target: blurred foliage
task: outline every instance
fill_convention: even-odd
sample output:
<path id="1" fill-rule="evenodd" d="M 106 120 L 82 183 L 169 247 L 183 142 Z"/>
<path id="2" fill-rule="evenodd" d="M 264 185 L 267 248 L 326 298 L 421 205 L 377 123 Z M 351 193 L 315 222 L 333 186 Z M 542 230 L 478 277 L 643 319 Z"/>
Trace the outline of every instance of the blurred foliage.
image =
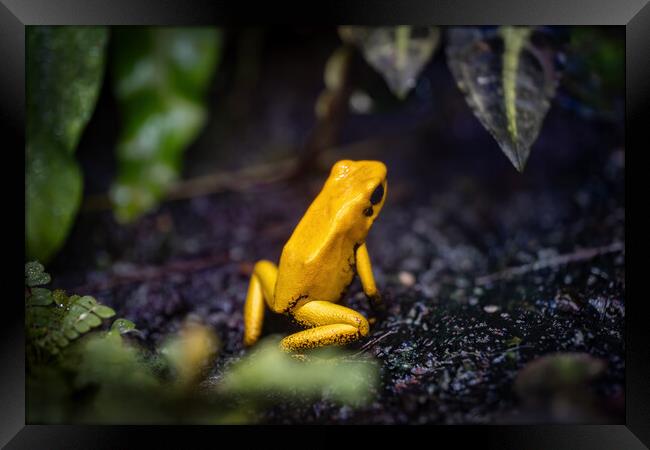
<path id="1" fill-rule="evenodd" d="M 126 27 L 114 29 L 115 52 L 112 65 L 114 92 L 118 102 L 122 118 L 122 128 L 117 149 L 120 173 L 110 192 L 116 218 L 122 222 L 132 221 L 156 206 L 165 193 L 168 187 L 179 175 L 183 152 L 194 140 L 205 123 L 207 111 L 203 97 L 208 87 L 220 56 L 220 33 L 214 28 L 197 28 Z"/>
<path id="2" fill-rule="evenodd" d="M 525 410 L 545 413 L 548 420 L 555 422 L 582 422 L 587 423 L 600 422 L 607 419 L 598 413 L 600 408 L 595 407 L 597 399 L 593 390 L 590 385 L 605 373 L 606 363 L 603 359 L 595 357 L 587 353 L 555 353 L 540 357 L 530 362 L 518 373 L 514 383 L 514 388 Z"/>
<path id="3" fill-rule="evenodd" d="M 339 29 L 339 34 L 342 40 L 358 47 L 369 64 L 382 75 L 392 92 L 400 99 L 404 99 L 415 85 L 417 78 L 424 67 L 430 60 L 439 43 L 440 31 L 438 27 L 415 27 L 409 26 L 379 27 L 342 26 Z"/>
<path id="4" fill-rule="evenodd" d="M 327 349 L 316 358 L 309 358 L 307 363 L 296 359 L 278 350 L 278 343 L 271 339 L 260 344 L 251 355 L 234 366 L 224 377 L 220 386 L 223 391 L 240 395 L 262 397 L 272 393 L 276 395 L 296 395 L 312 399 L 321 396 L 323 391 L 327 392 L 329 398 L 336 402 L 357 405 L 370 401 L 370 393 L 378 383 L 379 377 L 378 367 L 373 362 L 342 358 L 343 353 L 337 350 Z"/>
<path id="5" fill-rule="evenodd" d="M 180 386 L 191 386 L 195 384 L 205 375 L 205 371 L 213 361 L 217 354 L 218 346 L 218 340 L 211 330 L 199 324 L 193 323 L 187 323 L 178 335 L 172 338 L 163 346 L 161 352 L 166 358 L 173 370 L 176 381 Z"/>
<path id="6" fill-rule="evenodd" d="M 535 28 L 503 26 L 496 28 L 462 27 L 449 29 L 448 34 L 447 57 L 449 66 L 458 86 L 474 114 L 495 139 L 505 154 L 518 171 L 522 172 L 529 156 L 531 147 L 537 139 L 544 118 L 555 94 L 559 76 L 554 66 L 556 51 L 552 46 L 533 43 L 532 38 Z"/>
<path id="7" fill-rule="evenodd" d="M 529 398 L 533 397 L 546 398 L 552 393 L 560 391 L 572 391 L 601 375 L 605 368 L 605 362 L 588 354 L 582 353 L 557 353 L 541 357 L 527 364 L 519 373 L 515 382 L 515 391 L 523 398 Z"/>
<path id="8" fill-rule="evenodd" d="M 276 340 L 264 341 L 216 379 L 209 376 L 220 346 L 213 330 L 197 322 L 186 321 L 175 335 L 169 336 L 159 349 L 147 350 L 136 342 L 140 334 L 134 323 L 124 319 L 116 319 L 110 328 L 100 327 L 104 319 L 114 316 L 115 312 L 88 296 L 68 296 L 60 290 L 52 292 L 39 286 L 50 282 L 50 278 L 39 263 L 33 262 L 25 265 L 27 346 L 28 350 L 27 369 L 27 416 L 30 423 L 239 423 L 256 421 L 265 408 L 287 400 L 310 401 L 324 396 L 337 403 L 358 406 L 370 400 L 378 382 L 378 369 L 372 361 L 357 359 L 341 351 L 332 350 L 300 362 L 280 349 Z"/>
<path id="9" fill-rule="evenodd" d="M 27 110 L 26 163 L 26 250 L 28 258 L 48 261 L 62 245 L 70 229 L 79 206 L 82 193 L 82 174 L 73 156 L 81 134 L 91 115 L 97 99 L 103 76 L 106 44 L 108 39 L 107 27 L 45 26 L 28 26 L 26 32 L 26 104 Z"/>
<path id="10" fill-rule="evenodd" d="M 578 112 L 587 118 L 595 116 L 606 119 L 616 113 L 618 107 L 622 118 L 625 81 L 625 51 L 623 34 L 617 33 L 612 29 L 600 27 L 572 27 L 569 34 L 567 49 L 567 57 L 564 71 L 563 86 L 571 96 L 560 98 L 563 105 Z"/>

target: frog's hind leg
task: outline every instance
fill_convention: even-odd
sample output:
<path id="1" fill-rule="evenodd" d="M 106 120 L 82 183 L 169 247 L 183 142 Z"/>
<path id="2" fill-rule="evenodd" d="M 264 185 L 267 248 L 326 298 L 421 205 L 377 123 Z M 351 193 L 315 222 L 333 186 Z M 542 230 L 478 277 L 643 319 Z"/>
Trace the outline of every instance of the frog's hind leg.
<path id="1" fill-rule="evenodd" d="M 256 263 L 251 278 L 244 308 L 244 344 L 248 346 L 252 345 L 258 340 L 262 330 L 264 315 L 264 305 L 265 301 L 271 309 L 273 308 L 275 283 L 277 278 L 277 266 L 271 262 L 266 260 L 262 260 Z"/>
<path id="2" fill-rule="evenodd" d="M 281 347 L 287 352 L 330 345 L 343 345 L 367 335 L 369 331 L 368 322 L 364 316 L 349 308 L 326 301 L 310 301 L 293 312 L 294 318 L 301 324 L 314 327 L 288 336 L 281 341 Z"/>

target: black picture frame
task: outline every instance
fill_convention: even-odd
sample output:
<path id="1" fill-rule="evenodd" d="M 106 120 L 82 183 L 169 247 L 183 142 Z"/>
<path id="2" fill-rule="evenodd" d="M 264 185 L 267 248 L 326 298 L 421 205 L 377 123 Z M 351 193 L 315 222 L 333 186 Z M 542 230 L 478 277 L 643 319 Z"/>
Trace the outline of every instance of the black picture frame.
<path id="1" fill-rule="evenodd" d="M 486 25 L 508 24 L 521 25 L 617 25 L 626 27 L 626 155 L 642 153 L 644 129 L 649 122 L 647 113 L 650 96 L 650 5 L 647 0 L 547 0 L 543 2 L 512 0 L 485 0 L 473 3 L 469 0 L 367 1 L 331 1 L 323 4 L 279 2 L 156 0 L 0 0 L 0 114 L 3 130 L 2 146 L 6 155 L 24 155 L 25 141 L 25 25 L 169 25 L 326 23 L 333 24 L 395 24 Z M 0 352 L 3 364 L 0 373 L 0 444 L 13 448 L 127 448 L 140 439 L 154 447 L 185 447 L 187 436 L 205 431 L 212 434 L 206 442 L 213 448 L 217 439 L 223 440 L 226 429 L 219 427 L 149 427 L 46 425 L 25 425 L 25 408 L 24 315 L 17 283 L 4 282 L 6 297 L 0 317 Z M 488 448 L 548 449 L 591 448 L 633 449 L 650 447 L 650 344 L 642 310 L 646 298 L 640 297 L 626 303 L 626 425 L 463 426 L 436 427 L 431 438 L 438 442 L 441 436 L 451 437 L 455 446 L 471 441 Z M 24 232 L 24 204 L 18 194 L 22 172 L 6 161 L 2 179 L 5 196 L 15 202 L 16 236 Z M 629 199 L 629 170 L 626 174 L 626 292 L 629 292 L 630 267 Z M 17 255 L 24 254 L 23 240 L 12 238 L 7 230 L 4 248 L 14 250 Z M 3 280 L 19 280 L 17 257 L 7 256 L 8 266 L 15 266 L 3 274 Z M 342 438 L 310 428 L 302 430 L 319 433 L 318 441 Z"/>

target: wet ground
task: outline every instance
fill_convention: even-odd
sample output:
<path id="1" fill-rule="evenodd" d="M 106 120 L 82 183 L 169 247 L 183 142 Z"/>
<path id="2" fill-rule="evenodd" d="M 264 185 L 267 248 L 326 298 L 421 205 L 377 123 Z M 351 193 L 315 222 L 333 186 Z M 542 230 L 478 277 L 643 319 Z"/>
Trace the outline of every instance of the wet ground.
<path id="1" fill-rule="evenodd" d="M 227 363 L 242 355 L 242 311 L 251 265 L 260 258 L 278 259 L 284 242 L 326 177 L 326 168 L 339 157 L 382 159 L 389 167 L 388 200 L 367 240 L 377 282 L 388 310 L 372 324 L 370 336 L 350 346 L 361 357 L 374 357 L 381 363 L 382 383 L 374 403 L 358 410 L 321 401 L 315 404 L 285 404 L 268 411 L 263 420 L 270 423 L 401 423 L 624 422 L 624 318 L 625 314 L 624 191 L 624 154 L 616 128 L 584 121 L 569 112 L 552 109 L 524 175 L 517 174 L 478 123 L 464 140 L 443 135 L 444 126 L 434 124 L 412 132 L 364 141 L 324 155 L 321 168 L 294 182 L 280 182 L 243 192 L 226 192 L 167 203 L 135 225 L 120 228 L 108 212 L 82 214 L 62 252 L 50 268 L 56 286 L 93 295 L 136 323 L 150 346 L 158 343 L 192 314 L 216 329 L 224 347 L 211 375 L 216 377 Z M 367 315 L 374 316 L 357 282 L 353 283 L 345 303 Z M 293 326 L 283 319 L 269 317 L 264 332 L 287 334 Z M 568 353 L 566 359 L 547 357 L 558 352 Z"/>

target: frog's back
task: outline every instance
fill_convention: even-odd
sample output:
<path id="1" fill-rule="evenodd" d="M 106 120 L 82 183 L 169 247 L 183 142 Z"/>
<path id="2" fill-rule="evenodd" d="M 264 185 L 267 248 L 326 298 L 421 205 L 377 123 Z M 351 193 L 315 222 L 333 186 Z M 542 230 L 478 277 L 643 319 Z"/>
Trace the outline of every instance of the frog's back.
<path id="1" fill-rule="evenodd" d="M 359 245 L 363 244 L 374 219 L 373 208 L 381 209 L 381 204 L 371 203 L 371 192 L 385 181 L 386 170 L 383 163 L 372 161 L 357 161 L 341 160 L 333 166 L 330 176 L 321 191 L 309 207 L 296 227 L 284 248 L 280 259 L 275 290 L 274 308 L 276 312 L 286 312 L 309 301 L 317 300 L 335 302 L 340 300 L 355 276 L 356 269 L 355 253 Z"/>
<path id="2" fill-rule="evenodd" d="M 322 203 L 315 200 L 294 231 L 284 248 L 280 260 L 275 293 L 275 310 L 286 311 L 309 301 L 318 300 L 336 302 L 342 297 L 355 275 L 355 244 L 337 228 L 335 215 Z"/>

